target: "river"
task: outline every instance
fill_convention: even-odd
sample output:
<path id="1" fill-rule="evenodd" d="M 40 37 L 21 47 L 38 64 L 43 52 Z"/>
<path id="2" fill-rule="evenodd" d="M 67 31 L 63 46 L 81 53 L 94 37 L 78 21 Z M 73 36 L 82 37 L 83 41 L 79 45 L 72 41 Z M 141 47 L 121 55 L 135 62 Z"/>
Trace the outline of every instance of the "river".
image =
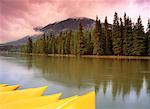
<path id="1" fill-rule="evenodd" d="M 49 86 L 45 94 L 52 94 L 60 92 L 63 94 L 62 98 L 68 97 L 73 95 L 80 94 L 78 95 L 84 94 L 90 91 L 96 91 L 96 109 L 150 109 L 150 60 L 137 60 L 115 59 L 102 59 L 88 58 L 66 57 L 59 57 L 49 56 L 51 57 L 43 56 L 31 56 L 9 55 L 0 55 L 0 83 L 10 84 L 8 85 L 20 84 L 22 89 L 26 88 L 37 87 L 45 85 Z"/>

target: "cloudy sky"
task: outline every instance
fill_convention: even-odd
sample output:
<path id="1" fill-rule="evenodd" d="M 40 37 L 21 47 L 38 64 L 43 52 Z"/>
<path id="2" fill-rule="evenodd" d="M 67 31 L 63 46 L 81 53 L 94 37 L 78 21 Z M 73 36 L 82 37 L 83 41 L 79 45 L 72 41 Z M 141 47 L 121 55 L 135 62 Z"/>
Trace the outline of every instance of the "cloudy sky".
<path id="1" fill-rule="evenodd" d="M 119 15 L 119 16 L 123 16 L 124 12 L 126 12 L 133 20 L 135 23 L 138 16 L 141 15 L 143 21 L 144 27 L 145 25 L 146 27 L 148 18 L 150 18 L 150 0 L 0 0 L 0 43 L 2 43 L 15 40 L 23 37 L 27 35 L 37 34 L 38 33 L 34 32 L 33 28 L 39 26 L 44 26 L 48 24 L 49 23 L 54 23 L 52 22 L 63 20 L 70 17 L 87 17 L 95 19 L 95 16 L 98 15 L 102 22 L 103 21 L 104 21 L 105 16 L 108 16 L 108 19 L 109 23 L 112 23 L 113 19 L 114 12 L 117 11 Z"/>

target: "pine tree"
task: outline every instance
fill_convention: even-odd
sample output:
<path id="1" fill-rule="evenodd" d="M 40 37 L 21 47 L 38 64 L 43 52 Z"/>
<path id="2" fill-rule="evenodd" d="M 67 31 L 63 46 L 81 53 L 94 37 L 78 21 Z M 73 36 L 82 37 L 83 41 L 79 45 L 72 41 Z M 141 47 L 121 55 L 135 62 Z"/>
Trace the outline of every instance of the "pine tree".
<path id="1" fill-rule="evenodd" d="M 71 53 L 70 46 L 72 34 L 72 31 L 71 31 L 65 35 L 68 35 L 66 36 L 65 47 L 65 52 L 66 54 L 70 54 Z"/>
<path id="2" fill-rule="evenodd" d="M 61 48 L 62 44 L 62 32 L 60 32 L 58 37 L 57 38 L 57 53 L 60 54 L 61 54 L 61 52 L 62 46 Z"/>
<path id="3" fill-rule="evenodd" d="M 61 39 L 60 45 L 61 43 L 60 48 L 61 46 L 61 52 L 59 53 L 64 54 L 65 53 L 65 49 L 64 51 L 65 45 L 65 36 L 61 31 L 60 35 L 61 33 L 60 38 L 61 38 L 60 41 Z M 65 32 L 65 34 L 66 34 L 66 33 Z"/>
<path id="4" fill-rule="evenodd" d="M 147 31 L 146 36 L 147 34 L 147 53 L 150 57 L 150 19 L 148 19 L 148 24 Z"/>
<path id="5" fill-rule="evenodd" d="M 39 38 L 35 43 L 35 46 L 37 46 L 32 48 L 36 48 L 35 53 L 40 53 L 40 47 L 39 46 L 40 42 L 39 44 L 40 40 Z"/>
<path id="6" fill-rule="evenodd" d="M 50 36 L 48 40 L 48 54 L 52 54 L 52 37 L 53 37 L 51 33 Z"/>
<path id="7" fill-rule="evenodd" d="M 114 55 L 122 55 L 122 39 L 120 30 L 119 21 L 118 15 L 115 11 L 114 17 L 113 28 L 112 35 L 112 39 L 113 51 Z"/>
<path id="8" fill-rule="evenodd" d="M 106 46 L 105 44 L 106 48 L 105 49 L 105 54 L 112 54 L 112 43 L 110 34 L 109 29 L 108 20 L 107 22 L 107 17 L 105 17 L 104 28 L 104 33 L 106 41 L 105 39 Z"/>
<path id="9" fill-rule="evenodd" d="M 95 40 L 94 41 L 94 45 L 93 54 L 96 55 L 104 54 L 105 52 L 105 38 L 103 34 L 102 36 L 102 29 L 100 19 L 99 21 L 97 16 L 96 18 L 96 24 L 94 32 L 94 36 Z"/>
<path id="10" fill-rule="evenodd" d="M 32 40 L 29 36 L 27 44 L 27 53 L 32 53 L 32 46 L 33 48 L 32 41 Z"/>
<path id="11" fill-rule="evenodd" d="M 121 45 L 121 56 L 123 53 L 123 28 L 124 30 L 122 18 L 120 18 L 120 27 L 119 25 L 120 33 L 120 39 L 121 43 L 120 41 Z"/>
<path id="12" fill-rule="evenodd" d="M 56 41 L 56 37 L 54 35 L 51 40 L 51 46 L 52 54 L 56 54 L 57 52 L 56 45 L 57 45 Z"/>
<path id="13" fill-rule="evenodd" d="M 124 23 L 123 36 L 123 40 L 122 38 L 123 42 L 123 55 L 128 55 L 127 50 L 127 21 L 126 12 L 124 15 Z"/>
<path id="14" fill-rule="evenodd" d="M 145 55 L 146 52 L 144 51 L 146 51 L 145 42 L 146 39 L 144 31 L 144 27 L 143 27 L 141 18 L 140 15 L 135 26 L 134 27 L 134 31 L 133 46 L 133 55 Z"/>
<path id="15" fill-rule="evenodd" d="M 36 53 L 37 49 L 37 43 L 35 42 L 34 44 L 33 42 L 32 53 Z"/>
<path id="16" fill-rule="evenodd" d="M 124 21 L 123 36 L 123 55 L 129 56 L 127 55 L 132 55 L 133 43 L 133 34 L 132 23 L 131 18 L 130 20 L 128 16 L 126 19 L 126 13 L 124 16 Z"/>
<path id="17" fill-rule="evenodd" d="M 85 54 L 88 55 L 92 55 L 93 51 L 93 43 L 91 38 L 92 38 L 91 32 L 87 32 L 87 36 L 86 34 L 87 38 L 85 40 Z"/>
<path id="18" fill-rule="evenodd" d="M 132 23 L 131 19 L 129 20 L 128 21 L 127 26 L 128 24 L 127 29 L 127 55 L 129 55 L 129 56 L 133 54 L 132 52 L 133 50 L 133 34 Z"/>
<path id="19" fill-rule="evenodd" d="M 27 46 L 26 45 L 22 45 L 20 48 L 20 52 L 27 53 Z"/>
<path id="20" fill-rule="evenodd" d="M 76 42 L 74 32 L 72 32 L 70 43 L 70 50 L 71 54 L 75 54 L 75 40 Z"/>
<path id="21" fill-rule="evenodd" d="M 94 32 L 94 37 L 95 41 L 94 39 L 94 45 L 93 54 L 95 55 L 99 55 L 99 52 L 97 51 L 100 51 L 100 39 L 98 35 L 99 35 L 98 32 L 98 15 L 96 18 L 96 22 Z"/>
<path id="22" fill-rule="evenodd" d="M 78 38 L 77 51 L 78 56 L 79 55 L 83 55 L 84 54 L 85 46 L 84 37 L 83 32 L 83 28 L 81 23 L 80 21 L 79 27 Z"/>
<path id="23" fill-rule="evenodd" d="M 48 54 L 48 41 L 47 43 L 48 39 L 49 38 L 47 38 L 45 33 L 44 32 L 43 39 L 43 50 L 44 54 Z"/>

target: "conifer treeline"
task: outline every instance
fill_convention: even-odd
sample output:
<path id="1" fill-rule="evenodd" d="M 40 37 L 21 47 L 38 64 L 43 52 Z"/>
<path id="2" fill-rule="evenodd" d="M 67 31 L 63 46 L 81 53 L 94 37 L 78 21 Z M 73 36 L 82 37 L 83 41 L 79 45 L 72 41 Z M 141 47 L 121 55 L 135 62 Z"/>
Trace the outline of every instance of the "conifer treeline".
<path id="1" fill-rule="evenodd" d="M 27 45 L 22 46 L 21 49 L 22 52 L 32 53 L 49 54 L 64 54 L 85 55 L 108 55 L 139 56 L 143 56 L 150 55 L 150 18 L 148 21 L 148 26 L 145 33 L 144 29 L 144 25 L 143 27 L 142 22 L 140 15 L 135 24 L 132 21 L 125 13 L 123 19 L 118 17 L 118 15 L 115 11 L 114 18 L 114 19 L 112 27 L 108 24 L 107 17 L 105 17 L 105 20 L 103 26 L 102 25 L 101 21 L 100 21 L 97 16 L 96 19 L 95 28 L 90 30 L 85 30 L 82 26 L 82 21 L 79 25 L 79 29 L 74 31 L 69 31 L 61 32 L 57 35 L 46 33 L 43 34 L 42 38 L 33 43 L 32 42 L 31 38 L 28 39 Z"/>

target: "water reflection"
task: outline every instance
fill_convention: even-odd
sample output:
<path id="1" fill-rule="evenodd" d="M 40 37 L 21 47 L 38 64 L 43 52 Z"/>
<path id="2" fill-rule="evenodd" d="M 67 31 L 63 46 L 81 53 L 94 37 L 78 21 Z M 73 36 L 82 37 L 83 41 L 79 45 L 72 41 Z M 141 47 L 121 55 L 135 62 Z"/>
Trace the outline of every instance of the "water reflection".
<path id="1" fill-rule="evenodd" d="M 27 59 L 28 60 L 27 65 L 29 69 L 33 66 L 34 66 L 42 72 L 44 78 L 62 83 L 66 85 L 72 86 L 80 88 L 81 87 L 88 87 L 93 86 L 95 87 L 95 91 L 98 92 L 101 87 L 103 91 L 104 96 L 106 93 L 106 91 L 108 87 L 108 84 L 111 84 L 112 91 L 111 92 L 115 100 L 116 95 L 121 95 L 124 99 L 124 97 L 129 95 L 131 91 L 135 91 L 137 96 L 139 96 L 142 88 L 143 86 L 144 81 L 147 88 L 147 93 L 150 94 L 150 61 L 148 60 L 122 60 L 102 59 L 81 58 L 55 57 L 44 57 L 46 56 L 36 57 L 28 56 Z M 35 61 L 30 61 L 33 60 Z"/>
<path id="2" fill-rule="evenodd" d="M 150 105 L 150 60 L 131 60 L 103 59 L 83 58 L 79 58 L 57 57 L 35 56 L 19 56 L 10 54 L 12 55 L 8 55 L 0 56 L 0 82 L 10 84 L 21 84 L 22 88 L 35 87 L 45 85 L 49 85 L 48 92 L 55 93 L 62 92 L 64 97 L 66 97 L 77 94 L 82 94 L 92 90 L 95 90 L 97 94 L 96 100 L 97 102 L 97 109 L 149 109 Z"/>

